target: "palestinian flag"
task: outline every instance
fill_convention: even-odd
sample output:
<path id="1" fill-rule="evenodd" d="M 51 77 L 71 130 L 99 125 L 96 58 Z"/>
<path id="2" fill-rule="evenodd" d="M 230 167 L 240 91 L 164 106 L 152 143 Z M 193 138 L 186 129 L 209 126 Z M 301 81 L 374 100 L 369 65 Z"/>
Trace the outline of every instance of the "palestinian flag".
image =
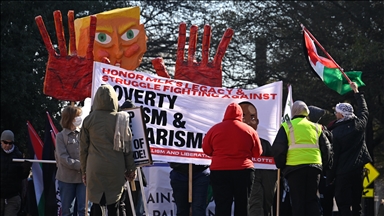
<path id="1" fill-rule="evenodd" d="M 60 209 L 58 204 L 59 200 L 57 199 L 56 182 L 55 176 L 56 174 L 57 168 L 56 164 L 50 163 L 42 163 L 43 179 L 44 186 L 45 206 L 45 216 L 55 215 L 59 215 Z M 53 123 L 51 124 L 52 121 L 48 112 L 46 112 L 47 116 L 46 120 L 44 136 L 44 143 L 42 151 L 42 160 L 51 160 L 55 161 L 55 147 L 54 140 L 52 134 L 56 129 Z"/>
<path id="2" fill-rule="evenodd" d="M 44 185 L 43 178 L 42 163 L 33 163 L 32 166 L 32 171 L 33 181 L 35 193 L 37 208 L 37 210 L 39 214 L 39 216 L 45 216 L 45 202 L 46 202 L 44 194 Z M 30 143 L 33 150 L 34 155 L 34 159 L 38 160 L 42 160 L 43 149 L 43 145 L 44 145 L 42 141 L 30 122 L 28 121 L 27 120 L 28 133 L 30 140 L 29 144 Z"/>
<path id="3" fill-rule="evenodd" d="M 305 55 L 311 67 L 320 79 L 330 88 L 342 95 L 352 90 L 348 82 L 343 75 L 336 64 L 331 60 L 327 58 L 318 55 L 314 41 L 311 38 L 305 30 L 303 30 L 304 40 L 304 47 Z M 350 72 L 345 72 L 345 73 L 351 81 L 356 83 L 360 87 L 365 85 L 361 79 L 362 71 L 352 71 Z"/>

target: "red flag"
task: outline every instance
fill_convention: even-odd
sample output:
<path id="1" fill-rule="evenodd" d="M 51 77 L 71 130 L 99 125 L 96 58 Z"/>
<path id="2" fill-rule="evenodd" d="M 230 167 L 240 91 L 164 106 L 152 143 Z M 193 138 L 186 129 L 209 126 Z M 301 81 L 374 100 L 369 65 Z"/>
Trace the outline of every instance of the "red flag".
<path id="1" fill-rule="evenodd" d="M 32 125 L 28 120 L 27 123 L 28 131 L 31 143 L 35 154 L 37 159 L 40 160 L 42 160 L 43 147 L 43 143 L 41 139 L 35 130 Z"/>
<path id="2" fill-rule="evenodd" d="M 37 210 L 33 211 L 38 211 L 39 215 L 44 216 L 45 216 L 45 205 L 44 186 L 42 168 L 42 163 L 33 163 L 32 165 L 33 183 L 35 193 L 36 203 Z M 34 159 L 42 160 L 43 148 L 43 143 L 41 139 L 29 121 L 27 121 L 28 133 L 30 138 L 28 143 L 31 145 L 30 148 L 30 152 L 34 152 Z"/>

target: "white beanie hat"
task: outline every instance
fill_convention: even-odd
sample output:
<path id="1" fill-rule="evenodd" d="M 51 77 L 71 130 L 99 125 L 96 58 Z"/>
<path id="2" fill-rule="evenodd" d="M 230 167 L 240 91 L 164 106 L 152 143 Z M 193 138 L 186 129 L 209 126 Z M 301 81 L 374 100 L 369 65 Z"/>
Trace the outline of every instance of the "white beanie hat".
<path id="1" fill-rule="evenodd" d="M 341 113 L 343 116 L 348 117 L 355 115 L 353 113 L 354 111 L 352 105 L 351 105 L 348 103 L 338 103 L 335 108 L 336 112 Z"/>

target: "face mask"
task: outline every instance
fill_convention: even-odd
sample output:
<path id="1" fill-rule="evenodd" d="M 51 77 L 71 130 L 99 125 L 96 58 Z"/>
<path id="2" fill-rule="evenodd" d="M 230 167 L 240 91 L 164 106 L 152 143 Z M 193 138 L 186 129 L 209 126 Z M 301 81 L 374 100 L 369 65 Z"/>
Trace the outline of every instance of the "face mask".
<path id="1" fill-rule="evenodd" d="M 81 125 L 82 121 L 82 120 L 81 116 L 77 116 L 77 118 L 76 116 L 73 122 L 73 125 L 77 127 L 79 127 Z"/>

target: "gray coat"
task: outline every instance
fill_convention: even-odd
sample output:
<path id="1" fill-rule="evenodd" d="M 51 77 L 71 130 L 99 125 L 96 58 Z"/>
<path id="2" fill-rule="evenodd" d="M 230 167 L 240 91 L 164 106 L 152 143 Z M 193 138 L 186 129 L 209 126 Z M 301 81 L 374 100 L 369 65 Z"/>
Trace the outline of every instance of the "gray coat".
<path id="1" fill-rule="evenodd" d="M 105 195 L 107 205 L 116 203 L 121 197 L 123 191 L 123 187 L 126 181 L 124 175 L 125 171 L 131 172 L 136 169 L 131 151 L 127 153 L 119 151 L 113 150 L 114 140 L 114 136 L 118 107 L 118 101 L 116 93 L 110 85 L 101 85 L 98 89 L 94 97 L 91 113 L 85 118 L 81 129 L 80 138 L 80 160 L 82 173 L 86 175 L 86 181 L 88 193 L 88 197 L 91 202 L 99 204 L 103 194 Z"/>
<path id="2" fill-rule="evenodd" d="M 64 128 L 63 130 L 56 135 L 56 147 L 55 152 L 56 164 L 58 168 L 56 174 L 56 179 L 66 183 L 82 183 L 80 168 L 79 151 L 79 130 L 72 131 L 68 129 Z"/>

